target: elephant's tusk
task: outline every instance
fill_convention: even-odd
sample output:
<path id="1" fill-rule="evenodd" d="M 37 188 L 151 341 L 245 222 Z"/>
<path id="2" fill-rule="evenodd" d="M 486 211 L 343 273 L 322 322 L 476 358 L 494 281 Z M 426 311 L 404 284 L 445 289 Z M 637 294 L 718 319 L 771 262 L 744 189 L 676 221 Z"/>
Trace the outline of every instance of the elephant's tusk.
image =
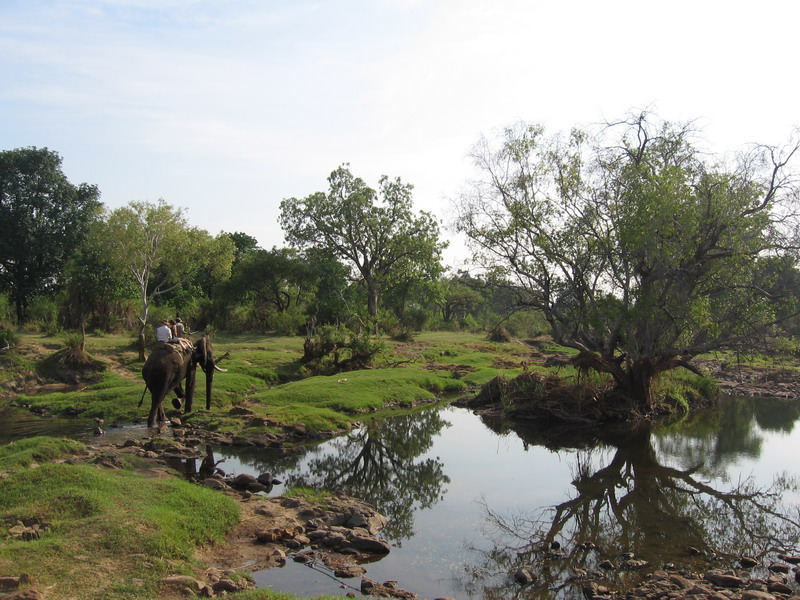
<path id="1" fill-rule="evenodd" d="M 214 365 L 214 370 L 223 373 L 228 372 L 228 370 L 226 369 L 221 368 L 216 365 Z"/>

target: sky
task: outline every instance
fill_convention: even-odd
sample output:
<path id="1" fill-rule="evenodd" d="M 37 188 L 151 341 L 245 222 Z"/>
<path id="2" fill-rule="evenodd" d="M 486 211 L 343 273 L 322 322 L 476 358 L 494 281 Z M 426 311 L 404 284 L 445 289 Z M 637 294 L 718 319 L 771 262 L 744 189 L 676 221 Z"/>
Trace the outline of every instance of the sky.
<path id="1" fill-rule="evenodd" d="M 0 150 L 44 146 L 63 156 L 63 170 L 72 183 L 96 184 L 109 210 L 134 201 L 165 201 L 184 210 L 190 224 L 213 233 L 241 231 L 255 237 L 263 248 L 285 245 L 278 220 L 280 200 L 327 190 L 327 175 L 343 163 L 374 188 L 382 174 L 413 184 L 415 209 L 434 213 L 451 243 L 444 257 L 451 268 L 462 268 L 467 256 L 463 239 L 451 232 L 455 201 L 475 174 L 469 153 L 477 141 L 519 121 L 543 124 L 549 133 L 596 125 L 646 110 L 667 121 L 694 121 L 712 152 L 734 152 L 752 143 L 783 144 L 800 124 L 797 29 L 800 18 L 800 4 L 794 0 L 673 0 L 669 2 L 619 0 L 0 0 Z"/>

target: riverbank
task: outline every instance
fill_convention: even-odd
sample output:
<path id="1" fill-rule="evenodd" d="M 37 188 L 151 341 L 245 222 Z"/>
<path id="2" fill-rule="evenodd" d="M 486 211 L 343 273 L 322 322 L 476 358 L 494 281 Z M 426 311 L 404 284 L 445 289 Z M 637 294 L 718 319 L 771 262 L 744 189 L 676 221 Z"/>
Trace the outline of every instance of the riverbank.
<path id="1" fill-rule="evenodd" d="M 311 379 L 305 387 L 296 385 L 273 386 L 280 394 L 272 394 L 273 403 L 263 401 L 262 390 L 254 390 L 242 396 L 231 395 L 231 388 L 223 388 L 217 403 L 211 411 L 200 411 L 188 419 L 177 413 L 172 414 L 172 422 L 166 425 L 162 435 L 149 435 L 115 449 L 108 447 L 100 452 L 107 455 L 106 461 L 113 465 L 108 456 L 116 454 L 122 456 L 122 466 L 116 470 L 126 470 L 125 464 L 128 459 L 155 461 L 159 466 L 154 468 L 154 472 L 161 471 L 171 473 L 170 477 L 177 477 L 176 473 L 170 470 L 164 461 L 192 457 L 201 460 L 194 449 L 207 443 L 220 447 L 230 446 L 251 447 L 255 453 L 259 447 L 269 448 L 280 453 L 290 454 L 310 441 L 317 441 L 333 434 L 334 429 L 327 429 L 319 426 L 305 427 L 302 421 L 281 420 L 282 415 L 293 414 L 285 408 L 290 403 L 280 404 L 281 394 L 284 400 L 294 395 L 294 404 L 305 405 L 306 410 L 313 408 L 328 414 L 334 404 L 345 419 L 346 431 L 357 422 L 369 422 L 371 416 L 385 414 L 390 410 L 396 414 L 409 413 L 409 418 L 413 420 L 414 402 L 430 402 L 424 398 L 411 401 L 399 391 L 400 387 L 419 380 L 416 373 L 410 375 L 398 373 L 393 377 L 387 377 L 386 369 L 376 369 L 360 382 L 358 373 L 345 374 L 335 379 Z M 482 369 L 488 373 L 490 368 L 484 365 L 480 367 L 473 366 L 480 361 L 491 359 L 491 368 L 511 373 L 521 370 L 519 362 L 498 360 L 498 354 L 491 353 L 492 345 L 479 350 L 477 346 L 470 348 L 471 353 L 454 347 L 449 350 L 439 349 L 431 351 L 429 347 L 417 343 L 414 352 L 429 353 L 431 360 L 420 361 L 420 367 L 405 367 L 396 371 L 419 369 L 425 371 L 441 371 L 445 381 L 474 376 Z M 275 500 L 263 505 L 259 491 L 235 490 L 223 492 L 236 500 L 241 516 L 236 523 L 241 524 L 251 507 L 253 515 L 261 518 L 261 523 L 240 536 L 242 548 L 259 552 L 265 549 L 263 542 L 252 543 L 256 529 L 266 532 L 262 539 L 283 536 L 275 530 L 291 531 L 291 528 L 271 527 L 264 520 L 267 511 L 272 515 Z M 187 577 L 191 579 L 171 580 L 168 587 L 199 586 L 198 581 L 204 586 L 212 585 L 214 577 L 220 576 L 218 571 L 205 572 L 208 567 L 200 568 L 200 564 L 217 564 L 210 559 L 201 559 L 198 554 L 197 563 L 186 574 L 160 573 L 159 585 L 163 585 L 165 577 Z M 378 385 L 378 390 L 371 395 L 380 397 L 380 408 L 371 404 L 365 404 L 358 408 L 358 404 L 343 405 L 342 398 L 364 389 L 368 392 L 370 387 Z M 64 398 L 45 388 L 45 393 L 34 397 L 42 404 L 32 404 L 32 407 L 46 406 L 45 410 L 58 410 Z M 319 568 L 336 569 L 321 556 L 313 556 L 310 560 Z M 224 482 L 225 477 L 217 478 L 205 475 L 197 481 L 218 481 L 232 488 L 231 482 Z M 290 545 L 303 544 L 305 539 L 292 535 L 284 538 Z M 320 508 L 314 504 L 322 500 L 315 495 L 309 502 L 312 506 L 303 511 L 313 511 Z M 351 578 L 353 591 L 360 591 L 360 577 Z M 107 550 L 102 544 L 92 548 L 91 553 L 100 555 Z M 110 446 L 103 443 L 106 436 L 98 436 L 92 446 Z M 292 548 L 288 546 L 282 549 L 288 561 L 292 559 Z M 101 387 L 84 390 L 84 394 L 101 394 Z M 205 541 L 197 544 L 201 551 L 212 545 Z M 248 598 L 263 591 L 239 592 Z M 258 358 L 258 351 L 247 359 L 255 365 Z M 223 547 L 226 539 L 220 538 L 213 546 Z M 634 452 L 631 457 L 647 456 L 649 452 Z M 228 531 L 229 536 L 239 526 L 234 524 Z M 306 523 L 300 523 L 307 531 L 299 535 L 307 535 L 308 529 Z M 101 426 L 111 430 L 111 425 L 107 422 Z M 526 347 L 520 344 L 513 344 L 514 349 Z M 75 396 L 71 396 L 67 402 L 75 403 Z M 183 594 L 182 590 L 164 593 Z M 353 382 L 358 384 L 349 389 L 348 384 Z M 35 398 L 31 395 L 25 398 L 26 402 Z M 437 360 L 454 362 L 438 364 Z M 408 427 L 400 427 L 402 431 L 408 432 Z M 99 463 L 95 463 L 95 468 L 103 468 Z M 600 578 L 596 585 L 604 586 Z M 634 472 L 645 472 L 637 467 Z M 529 362 L 524 368 L 532 369 Z M 294 408 L 295 416 L 301 413 Z M 149 576 L 140 579 L 149 581 Z M 242 549 L 231 552 L 231 556 Z M 235 564 L 235 559 L 227 564 Z M 373 443 L 378 440 L 370 438 Z M 255 559 L 247 558 L 245 562 Z M 256 512 L 257 507 L 262 513 Z M 336 536 L 330 539 L 340 539 Z M 144 597 L 133 595 L 129 597 Z"/>

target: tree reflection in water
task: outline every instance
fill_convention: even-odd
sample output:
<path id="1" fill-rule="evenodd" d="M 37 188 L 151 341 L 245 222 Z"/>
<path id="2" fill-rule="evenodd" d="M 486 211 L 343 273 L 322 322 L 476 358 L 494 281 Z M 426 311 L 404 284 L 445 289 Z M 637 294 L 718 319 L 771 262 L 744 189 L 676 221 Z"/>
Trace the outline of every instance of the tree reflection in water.
<path id="1" fill-rule="evenodd" d="M 756 417 L 759 423 L 779 423 L 785 429 L 786 420 L 757 413 L 752 402 L 732 403 L 728 411 L 715 415 L 716 424 L 698 419 L 679 438 L 643 427 L 625 432 L 597 433 L 589 449 L 584 442 L 573 456 L 573 496 L 557 505 L 540 510 L 533 516 L 504 516 L 484 507 L 492 535 L 492 548 L 479 551 L 482 561 L 467 568 L 469 593 L 486 598 L 522 597 L 527 598 L 582 597 L 580 581 L 606 558 L 621 567 L 627 555 L 646 561 L 654 568 L 667 563 L 732 565 L 736 557 L 747 555 L 769 560 L 776 552 L 795 552 L 800 542 L 800 511 L 782 501 L 783 494 L 800 490 L 797 480 L 781 474 L 769 486 L 758 487 L 752 478 L 730 482 L 720 477 L 734 456 L 759 454 L 761 441 L 753 424 Z M 526 444 L 557 447 L 552 430 L 514 427 Z M 539 580 L 536 584 L 520 588 L 511 575 L 525 567 Z M 621 584 L 633 582 L 641 575 L 620 568 L 605 575 Z M 796 419 L 798 408 L 780 407 L 789 423 Z"/>
<path id="2" fill-rule="evenodd" d="M 387 420 L 371 422 L 349 435 L 331 441 L 325 455 L 310 459 L 303 473 L 289 475 L 287 482 L 288 486 L 339 491 L 366 500 L 390 520 L 381 533 L 398 546 L 413 535 L 413 515 L 416 510 L 432 507 L 442 497 L 449 479 L 444 473 L 444 464 L 437 458 L 419 458 L 431 448 L 434 436 L 449 424 L 434 410 L 427 410 Z"/>

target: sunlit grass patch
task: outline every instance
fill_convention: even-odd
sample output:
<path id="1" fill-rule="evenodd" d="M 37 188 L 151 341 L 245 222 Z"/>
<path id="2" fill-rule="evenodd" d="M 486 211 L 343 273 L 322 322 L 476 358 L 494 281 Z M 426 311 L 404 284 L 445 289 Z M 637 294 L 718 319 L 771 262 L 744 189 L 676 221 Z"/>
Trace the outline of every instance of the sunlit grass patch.
<path id="1" fill-rule="evenodd" d="M 47 463 L 34 468 L 23 468 L 8 474 L 0 488 L 0 528 L 5 532 L 19 521 L 38 523 L 40 538 L 25 541 L 4 535 L 0 541 L 0 573 L 27 573 L 53 597 L 82 599 L 106 597 L 123 598 L 157 597 L 156 583 L 165 575 L 177 571 L 191 572 L 191 560 L 197 545 L 221 538 L 238 519 L 238 504 L 227 496 L 175 478 L 146 478 L 128 469 L 110 470 L 87 464 Z M 34 438 L 25 441 L 40 454 L 53 445 L 53 439 Z M 19 455 L 19 451 L 3 451 L 0 460 Z M 143 586 L 129 587 L 133 578 L 142 579 Z"/>

